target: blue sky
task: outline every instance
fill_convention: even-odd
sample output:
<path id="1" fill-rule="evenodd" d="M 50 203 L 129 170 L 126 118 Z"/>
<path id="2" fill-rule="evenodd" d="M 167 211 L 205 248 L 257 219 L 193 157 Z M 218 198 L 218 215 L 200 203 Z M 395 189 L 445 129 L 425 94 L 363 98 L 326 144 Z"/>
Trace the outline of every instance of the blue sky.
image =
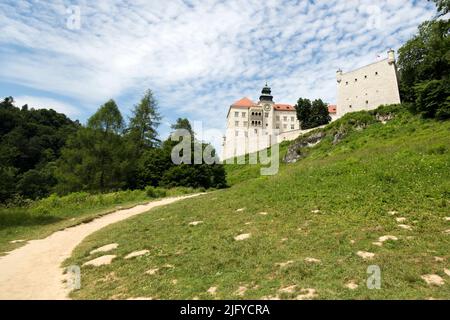
<path id="1" fill-rule="evenodd" d="M 205 137 L 219 149 L 220 139 L 219 131 L 225 129 L 225 118 L 230 104 L 244 95 L 256 100 L 266 80 L 271 85 L 276 102 L 294 104 L 299 97 L 321 98 L 328 102 L 335 102 L 336 90 L 335 71 L 339 68 L 347 71 L 385 57 L 389 48 L 397 49 L 415 33 L 420 23 L 431 18 L 435 12 L 434 5 L 424 0 L 383 0 L 373 1 L 355 0 L 277 1 L 232 1 L 146 0 L 124 1 L 47 1 L 1 0 L 0 5 L 0 96 L 14 96 L 18 105 L 27 103 L 31 106 L 53 108 L 83 122 L 103 103 L 111 98 L 115 98 L 125 118 L 146 89 L 151 88 L 158 99 L 160 111 L 164 118 L 159 131 L 164 138 L 168 133 L 170 124 L 178 117 L 186 117 L 193 121 L 202 121 L 204 129 L 211 130 Z"/>

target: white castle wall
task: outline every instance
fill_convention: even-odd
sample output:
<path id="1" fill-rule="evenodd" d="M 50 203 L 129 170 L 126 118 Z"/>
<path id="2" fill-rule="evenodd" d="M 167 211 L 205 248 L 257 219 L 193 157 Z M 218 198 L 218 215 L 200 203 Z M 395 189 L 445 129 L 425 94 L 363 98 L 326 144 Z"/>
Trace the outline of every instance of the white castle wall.
<path id="1" fill-rule="evenodd" d="M 375 109 L 381 105 L 386 104 L 395 104 L 400 103 L 400 97 L 398 85 L 398 80 L 394 53 L 392 50 L 388 52 L 388 58 L 383 60 L 344 74 L 340 69 L 337 73 L 338 90 L 337 107 L 337 117 L 340 117 L 347 113 L 364 110 L 370 110 Z"/>

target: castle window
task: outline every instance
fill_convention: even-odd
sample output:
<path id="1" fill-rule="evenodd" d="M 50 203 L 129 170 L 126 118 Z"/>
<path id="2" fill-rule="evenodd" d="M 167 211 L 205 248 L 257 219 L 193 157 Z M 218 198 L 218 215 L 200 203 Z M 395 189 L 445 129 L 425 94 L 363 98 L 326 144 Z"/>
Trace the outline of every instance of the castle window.
<path id="1" fill-rule="evenodd" d="M 352 105 L 349 105 L 349 108 L 352 108 Z"/>
<path id="2" fill-rule="evenodd" d="M 244 127 L 247 127 L 248 126 L 248 122 L 246 121 L 244 121 Z"/>
<path id="3" fill-rule="evenodd" d="M 366 105 L 370 104 L 368 103 L 370 102 L 366 100 Z"/>
<path id="4" fill-rule="evenodd" d="M 291 130 L 294 130 L 295 127 L 293 126 L 295 125 L 291 125 Z"/>
<path id="5" fill-rule="evenodd" d="M 294 122 L 295 120 L 295 118 L 293 117 L 291 117 L 291 121 Z"/>
<path id="6" fill-rule="evenodd" d="M 378 72 L 375 72 L 375 75 L 378 75 Z"/>
<path id="7" fill-rule="evenodd" d="M 259 133 L 258 132 L 257 128 L 256 130 L 255 128 L 255 134 Z"/>
<path id="8" fill-rule="evenodd" d="M 268 127 L 268 125 L 270 124 L 266 123 L 266 127 Z"/>
<path id="9" fill-rule="evenodd" d="M 287 116 L 284 116 L 283 119 L 285 121 L 287 121 Z"/>
<path id="10" fill-rule="evenodd" d="M 239 112 L 235 112 L 235 117 L 238 117 L 239 116 Z"/>
<path id="11" fill-rule="evenodd" d="M 276 120 L 279 121 L 280 121 L 280 116 L 276 116 Z"/>
<path id="12" fill-rule="evenodd" d="M 287 129 L 287 124 L 284 124 L 283 127 L 285 129 Z"/>
<path id="13" fill-rule="evenodd" d="M 242 117 L 245 118 L 246 116 L 246 112 L 242 112 Z"/>
<path id="14" fill-rule="evenodd" d="M 235 121 L 235 125 L 236 127 L 239 126 L 239 121 Z"/>
<path id="15" fill-rule="evenodd" d="M 367 77 L 369 76 L 365 75 L 365 79 L 369 78 Z"/>
<path id="16" fill-rule="evenodd" d="M 347 80 L 346 85 L 348 85 L 348 81 Z"/>
<path id="17" fill-rule="evenodd" d="M 269 117 L 269 113 L 266 112 L 265 115 L 266 119 L 267 118 Z"/>
<path id="18" fill-rule="evenodd" d="M 235 131 L 235 136 L 238 137 L 239 136 L 239 132 L 237 131 Z"/>
<path id="19" fill-rule="evenodd" d="M 279 129 L 279 124 L 277 124 L 276 127 L 276 129 Z"/>
<path id="20" fill-rule="evenodd" d="M 355 78 L 355 82 L 359 81 L 357 80 L 359 79 Z"/>

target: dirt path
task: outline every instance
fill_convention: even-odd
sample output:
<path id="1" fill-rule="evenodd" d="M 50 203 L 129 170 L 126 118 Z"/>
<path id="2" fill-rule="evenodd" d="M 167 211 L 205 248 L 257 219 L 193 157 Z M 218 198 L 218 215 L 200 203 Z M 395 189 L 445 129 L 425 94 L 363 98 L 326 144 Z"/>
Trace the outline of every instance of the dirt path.
<path id="1" fill-rule="evenodd" d="M 56 232 L 44 239 L 30 241 L 24 246 L 13 251 L 7 255 L 0 258 L 0 299 L 68 299 L 69 290 L 63 284 L 64 277 L 61 265 L 64 260 L 69 257 L 74 249 L 85 237 L 106 226 L 145 212 L 155 207 L 169 204 L 184 199 L 198 196 L 199 194 L 185 196 L 155 201 L 145 205 L 140 205 L 130 209 L 120 210 L 96 219 L 90 222 Z"/>

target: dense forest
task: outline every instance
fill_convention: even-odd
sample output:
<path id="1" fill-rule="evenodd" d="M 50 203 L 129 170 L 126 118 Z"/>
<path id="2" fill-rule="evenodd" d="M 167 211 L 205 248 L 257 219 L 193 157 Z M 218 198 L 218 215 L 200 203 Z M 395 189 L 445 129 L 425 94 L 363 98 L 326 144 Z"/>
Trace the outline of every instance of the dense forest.
<path id="1" fill-rule="evenodd" d="M 157 104 L 150 89 L 135 106 L 128 123 L 124 120 L 116 103 L 112 100 L 106 101 L 88 120 L 86 126 L 71 120 L 63 114 L 50 109 L 29 109 L 26 104 L 20 108 L 16 106 L 12 97 L 5 98 L 0 104 L 0 203 L 19 203 L 25 199 L 37 199 L 45 197 L 52 193 L 65 194 L 80 191 L 99 193 L 129 189 L 143 189 L 148 186 L 174 187 L 179 186 L 199 188 L 226 188 L 225 170 L 221 164 L 188 164 L 175 165 L 171 159 L 172 147 L 179 143 L 170 139 L 159 141 L 157 129 L 161 118 L 157 109 Z M 171 129 L 185 129 L 192 132 L 191 158 L 195 146 L 204 150 L 208 145 L 195 139 L 188 119 L 178 119 Z"/>

